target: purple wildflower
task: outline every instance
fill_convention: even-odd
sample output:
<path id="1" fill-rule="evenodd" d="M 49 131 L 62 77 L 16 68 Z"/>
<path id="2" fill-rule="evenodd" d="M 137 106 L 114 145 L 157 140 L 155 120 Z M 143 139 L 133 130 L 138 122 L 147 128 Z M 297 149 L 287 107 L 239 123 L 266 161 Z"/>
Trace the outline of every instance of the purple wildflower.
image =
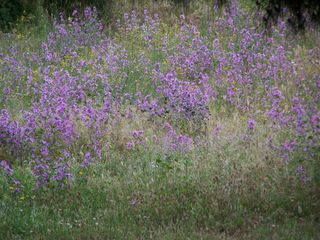
<path id="1" fill-rule="evenodd" d="M 81 167 L 86 168 L 89 166 L 92 161 L 91 153 L 90 152 L 86 152 L 84 156 L 83 163 L 82 161 Z"/>
<path id="2" fill-rule="evenodd" d="M 4 160 L 0 162 L 0 168 L 2 168 L 2 169 L 7 176 L 11 176 L 13 174 L 13 170 L 10 166 L 7 161 Z"/>
<path id="3" fill-rule="evenodd" d="M 127 150 L 132 150 L 134 146 L 134 142 L 132 141 L 131 141 L 127 143 L 126 146 Z"/>
<path id="4" fill-rule="evenodd" d="M 255 127 L 256 123 L 254 119 L 253 118 L 249 118 L 247 125 L 247 127 L 249 130 L 253 130 Z"/>

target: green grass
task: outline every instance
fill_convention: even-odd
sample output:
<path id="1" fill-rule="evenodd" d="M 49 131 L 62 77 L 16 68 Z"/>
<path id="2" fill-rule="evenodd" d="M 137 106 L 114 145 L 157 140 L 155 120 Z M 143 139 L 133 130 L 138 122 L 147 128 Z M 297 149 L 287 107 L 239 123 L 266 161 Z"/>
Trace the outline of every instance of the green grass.
<path id="1" fill-rule="evenodd" d="M 243 129 L 238 130 L 229 129 L 222 133 L 219 141 L 212 141 L 206 149 L 198 147 L 188 154 L 174 153 L 169 154 L 161 151 L 156 146 L 135 150 L 129 153 L 121 152 L 114 146 L 110 149 L 107 159 L 91 166 L 89 170 L 81 175 L 78 168 L 74 167 L 75 181 L 64 190 L 58 191 L 49 190 L 34 192 L 26 191 L 17 195 L 8 193 L 6 181 L 1 176 L 0 209 L 0 232 L 3 239 L 316 239 L 320 239 L 319 206 L 319 193 L 314 186 L 302 183 L 291 177 L 287 177 L 286 168 L 272 153 L 262 153 L 265 147 L 261 138 L 266 130 L 261 127 L 246 144 L 238 142 L 228 143 L 228 137 L 235 139 L 243 133 Z M 28 172 L 20 168 L 18 172 L 26 182 L 31 179 Z M 238 125 L 234 122 L 233 127 L 237 129 Z M 233 132 L 234 136 L 229 136 Z"/>
<path id="2" fill-rule="evenodd" d="M 90 182 L 81 186 L 74 186 L 67 190 L 60 192 L 35 194 L 35 199 L 18 200 L 13 197 L 5 196 L 1 198 L 1 215 L 0 231 L 4 239 L 125 239 L 224 239 L 318 239 L 320 224 L 311 216 L 299 216 L 298 210 L 285 208 L 283 200 L 288 201 L 287 197 L 282 195 L 278 199 L 272 198 L 267 202 L 260 202 L 259 197 L 249 196 L 243 196 L 239 193 L 233 193 L 230 199 L 220 198 L 226 193 L 221 192 L 221 188 L 213 185 L 209 179 L 202 180 L 199 178 L 175 176 L 177 174 L 165 174 L 158 172 L 151 174 L 139 168 L 140 174 L 133 170 L 133 165 L 125 165 L 122 169 L 118 168 L 114 169 L 108 164 L 101 164 L 99 171 Z M 251 197 L 252 204 L 242 205 L 245 197 Z M 259 207 L 265 208 L 270 204 L 269 209 L 258 210 Z M 275 204 L 278 208 L 272 208 Z"/>

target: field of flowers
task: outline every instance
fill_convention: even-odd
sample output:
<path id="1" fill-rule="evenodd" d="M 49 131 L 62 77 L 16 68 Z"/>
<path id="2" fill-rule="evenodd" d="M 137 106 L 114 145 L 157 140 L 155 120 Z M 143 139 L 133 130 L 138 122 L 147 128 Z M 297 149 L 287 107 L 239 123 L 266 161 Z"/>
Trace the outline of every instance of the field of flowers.
<path id="1" fill-rule="evenodd" d="M 66 239 L 320 239 L 320 35 L 318 29 L 309 25 L 304 37 L 296 35 L 282 21 L 268 30 L 256 24 L 262 16 L 250 14 L 234 3 L 204 24 L 191 17 L 182 15 L 169 22 L 156 13 L 147 10 L 127 13 L 114 24 L 112 31 L 100 21 L 94 8 L 73 12 L 72 17 L 65 18 L 63 14 L 53 24 L 53 29 L 39 44 L 17 33 L 1 35 L 0 57 L 0 235 L 5 239 L 51 238 Z"/>

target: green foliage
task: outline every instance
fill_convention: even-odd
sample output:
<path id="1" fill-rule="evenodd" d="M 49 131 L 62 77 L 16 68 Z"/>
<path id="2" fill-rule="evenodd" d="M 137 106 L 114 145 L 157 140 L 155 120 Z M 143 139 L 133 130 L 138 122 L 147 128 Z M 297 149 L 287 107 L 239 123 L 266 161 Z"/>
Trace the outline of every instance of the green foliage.
<path id="1" fill-rule="evenodd" d="M 42 5 L 49 13 L 51 15 L 57 16 L 59 13 L 64 12 L 67 16 L 71 15 L 73 10 L 76 9 L 84 9 L 84 7 L 89 6 L 95 6 L 100 14 L 104 16 L 106 20 L 111 18 L 111 17 L 113 5 L 115 1 L 113 0 L 79 0 L 81 1 L 75 0 L 43 0 L 43 4 Z"/>
<path id="2" fill-rule="evenodd" d="M 299 29 L 304 29 L 305 27 L 310 21 L 314 23 L 320 23 L 320 2 L 317 0 L 256 0 L 256 4 L 265 12 L 265 23 L 270 23 L 271 21 L 275 21 L 280 17 L 284 15 L 288 14 L 288 21 L 294 28 Z"/>
<path id="3" fill-rule="evenodd" d="M 86 172 L 75 167 L 76 182 L 63 191 L 22 192 L 18 195 L 7 193 L 4 178 L 0 174 L 0 233 L 3 239 L 52 239 L 56 238 L 91 239 L 209 239 L 288 239 L 319 239 L 319 223 L 316 219 L 319 205 L 313 205 L 315 196 L 310 189 L 286 177 L 284 172 L 278 172 L 274 168 L 274 163 L 266 164 L 262 170 L 254 164 L 246 167 L 245 161 L 233 162 L 226 166 L 224 157 L 213 154 L 209 151 L 203 150 L 181 156 L 172 155 L 170 159 L 160 155 L 153 150 L 137 152 L 123 158 L 122 154 L 110 152 L 110 160 L 94 164 Z M 24 184 L 28 181 L 30 173 L 19 171 L 20 178 L 24 175 Z M 191 161 L 187 168 L 183 167 L 186 161 Z M 229 158 L 235 157 L 231 150 Z M 243 155 L 248 158 L 249 152 Z"/>
<path id="4" fill-rule="evenodd" d="M 11 24 L 15 23 L 18 18 L 23 12 L 23 7 L 20 0 L 5 0 L 0 2 L 0 29 L 7 30 L 9 29 Z"/>
<path id="5" fill-rule="evenodd" d="M 105 21 L 110 22 L 115 20 L 119 17 L 118 14 L 122 12 L 123 9 L 134 8 L 138 6 L 144 7 L 151 3 L 156 3 L 160 4 L 166 0 L 139 1 L 132 0 L 126 1 L 104 0 L 28 0 L 4 0 L 0 5 L 0 30 L 4 31 L 8 31 L 12 29 L 22 16 L 29 16 L 34 19 L 36 24 L 41 25 L 41 23 L 37 22 L 39 19 L 39 12 L 46 12 L 50 16 L 57 17 L 62 12 L 67 16 L 71 16 L 74 9 L 82 10 L 87 6 L 95 6 L 97 9 L 99 14 Z M 173 4 L 180 8 L 184 8 L 198 2 L 194 0 L 170 0 L 166 1 Z M 222 6 L 229 1 L 227 0 L 204 0 L 208 5 L 213 7 L 216 4 Z"/>

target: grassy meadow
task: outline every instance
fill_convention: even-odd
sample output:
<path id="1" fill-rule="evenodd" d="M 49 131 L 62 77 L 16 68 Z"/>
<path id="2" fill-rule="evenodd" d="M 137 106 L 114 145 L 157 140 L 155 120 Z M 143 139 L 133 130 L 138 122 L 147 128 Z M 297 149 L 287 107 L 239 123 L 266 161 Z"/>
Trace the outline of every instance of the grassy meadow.
<path id="1" fill-rule="evenodd" d="M 193 1 L 188 8 L 175 6 L 165 1 L 120 1 L 114 8 L 114 20 L 107 20 L 91 7 L 75 10 L 69 17 L 62 14 L 54 19 L 48 17 L 43 9 L 39 8 L 36 25 L 32 16 L 22 18 L 12 32 L 0 34 L 0 239 L 291 239 L 320 239 L 320 35 L 318 28 L 310 24 L 303 33 L 296 33 L 281 19 L 268 30 L 262 25 L 262 17 L 248 1 L 235 1 L 221 9 L 213 7 L 204 1 Z"/>

